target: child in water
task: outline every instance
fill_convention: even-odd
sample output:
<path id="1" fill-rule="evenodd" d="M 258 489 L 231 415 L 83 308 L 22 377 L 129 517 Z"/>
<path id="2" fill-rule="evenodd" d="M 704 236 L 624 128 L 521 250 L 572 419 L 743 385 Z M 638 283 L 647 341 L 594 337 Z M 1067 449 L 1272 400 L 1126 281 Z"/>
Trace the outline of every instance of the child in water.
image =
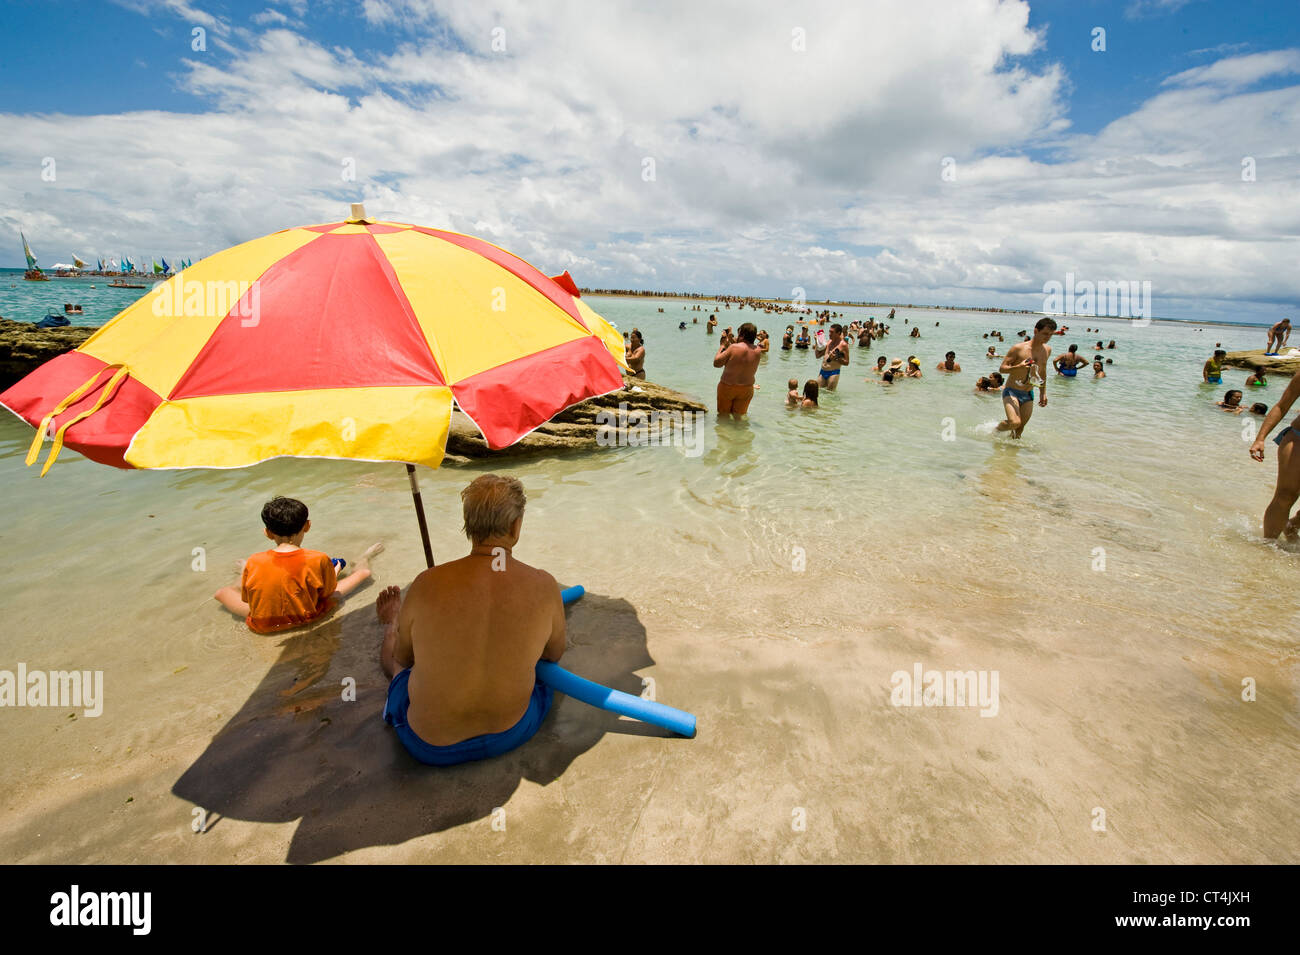
<path id="1" fill-rule="evenodd" d="M 817 381 L 813 379 L 809 379 L 804 386 L 802 400 L 799 407 L 804 410 L 813 410 L 819 407 L 819 385 Z"/>
<path id="2" fill-rule="evenodd" d="M 797 379 L 793 378 L 788 380 L 788 392 L 786 398 L 786 405 L 789 407 L 798 407 L 801 402 L 801 396 L 799 390 Z"/>
<path id="3" fill-rule="evenodd" d="M 301 543 L 310 526 L 307 506 L 294 498 L 275 497 L 263 507 L 261 514 L 266 537 L 275 543 L 273 548 L 253 555 L 244 562 L 239 589 L 224 586 L 213 595 L 228 610 L 244 618 L 249 629 L 259 633 L 272 633 L 302 625 L 323 616 L 341 598 L 350 593 L 371 576 L 368 560 L 383 550 L 383 543 L 376 543 L 366 550 L 351 573 L 340 582 L 335 563 L 325 553 L 301 548 Z"/>

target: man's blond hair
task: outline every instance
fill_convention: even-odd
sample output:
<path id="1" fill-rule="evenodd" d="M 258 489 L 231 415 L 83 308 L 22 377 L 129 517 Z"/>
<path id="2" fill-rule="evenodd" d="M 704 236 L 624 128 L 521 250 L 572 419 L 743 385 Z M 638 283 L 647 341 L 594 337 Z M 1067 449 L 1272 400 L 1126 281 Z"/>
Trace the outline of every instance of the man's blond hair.
<path id="1" fill-rule="evenodd" d="M 526 503 L 526 496 L 522 485 L 516 478 L 484 473 L 472 481 L 461 493 L 463 505 L 464 533 L 474 543 L 494 537 L 499 537 L 507 535 L 515 521 L 522 517 Z"/>

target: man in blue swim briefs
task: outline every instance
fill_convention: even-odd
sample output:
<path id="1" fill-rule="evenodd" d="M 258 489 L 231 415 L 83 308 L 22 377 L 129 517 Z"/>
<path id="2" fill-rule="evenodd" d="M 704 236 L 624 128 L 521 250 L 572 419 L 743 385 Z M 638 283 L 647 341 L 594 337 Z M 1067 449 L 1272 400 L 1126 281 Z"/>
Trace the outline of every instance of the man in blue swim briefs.
<path id="1" fill-rule="evenodd" d="M 552 692 L 534 676 L 538 660 L 558 661 L 566 648 L 565 621 L 560 589 L 552 576 L 512 557 L 519 538 L 526 499 L 522 485 L 514 478 L 485 473 L 462 490 L 464 530 L 472 545 L 468 556 L 424 571 L 412 583 L 403 601 L 398 587 L 385 588 L 375 606 L 385 629 L 380 662 L 391 682 L 383 715 L 412 757 L 426 764 L 444 766 L 496 756 L 522 745 L 536 733 L 551 706 Z"/>
<path id="2" fill-rule="evenodd" d="M 1057 326 L 1053 319 L 1044 317 L 1036 323 L 1033 337 L 1010 347 L 998 370 L 1008 377 L 1002 392 L 1006 421 L 999 423 L 997 431 L 1010 431 L 1013 438 L 1020 438 L 1024 428 L 1033 413 L 1033 389 L 1036 379 L 1040 390 L 1039 405 L 1045 407 L 1047 403 L 1046 388 L 1046 370 L 1050 365 L 1051 348 L 1048 344 Z"/>
<path id="3" fill-rule="evenodd" d="M 828 344 L 823 348 L 815 348 L 815 352 L 822 362 L 818 381 L 820 388 L 835 391 L 842 368 L 850 363 L 849 348 L 843 340 L 843 325 L 833 324 L 830 328 Z"/>

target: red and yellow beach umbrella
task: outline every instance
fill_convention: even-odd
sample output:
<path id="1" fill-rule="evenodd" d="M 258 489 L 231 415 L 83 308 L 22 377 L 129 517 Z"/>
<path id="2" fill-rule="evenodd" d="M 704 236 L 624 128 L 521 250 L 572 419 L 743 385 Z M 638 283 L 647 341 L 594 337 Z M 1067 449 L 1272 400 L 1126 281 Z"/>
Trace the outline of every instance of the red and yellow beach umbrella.
<path id="1" fill-rule="evenodd" d="M 127 468 L 241 467 L 279 456 L 410 462 L 437 468 L 444 455 L 453 402 L 478 426 L 490 448 L 504 448 L 575 402 L 620 388 L 625 361 L 621 334 L 585 304 L 567 273 L 551 279 L 521 259 L 481 239 L 431 228 L 370 220 L 355 206 L 353 220 L 284 230 L 209 256 L 159 285 L 90 337 L 81 347 L 47 362 L 1 395 L 0 403 L 39 429 L 27 463 L 37 459 L 46 435 L 54 438 L 46 470 L 64 444 L 100 463 Z"/>
<path id="2" fill-rule="evenodd" d="M 78 348 L 43 364 L 0 396 L 0 403 L 38 429 L 26 462 L 35 463 L 47 437 L 54 439 L 42 476 L 65 445 L 100 463 L 122 468 L 236 468 L 283 456 L 407 462 L 428 561 L 432 558 L 412 462 L 437 467 L 443 459 L 454 404 L 474 422 L 491 448 L 507 447 L 573 403 L 619 389 L 626 364 L 621 334 L 585 304 L 568 273 L 552 278 L 505 250 L 474 237 L 431 228 L 371 220 L 354 204 L 352 220 L 284 230 L 204 258 L 155 288 L 91 336 Z"/>

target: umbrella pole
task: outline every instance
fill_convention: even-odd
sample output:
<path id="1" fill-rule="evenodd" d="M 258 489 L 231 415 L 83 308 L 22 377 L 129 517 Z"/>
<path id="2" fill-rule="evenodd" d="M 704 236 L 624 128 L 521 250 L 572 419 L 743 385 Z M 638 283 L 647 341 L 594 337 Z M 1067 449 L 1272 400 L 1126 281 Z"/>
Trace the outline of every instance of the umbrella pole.
<path id="1" fill-rule="evenodd" d="M 415 468 L 411 463 L 406 466 L 424 550 L 426 561 L 426 566 L 430 568 L 434 567 L 434 562 L 424 509 Z"/>

